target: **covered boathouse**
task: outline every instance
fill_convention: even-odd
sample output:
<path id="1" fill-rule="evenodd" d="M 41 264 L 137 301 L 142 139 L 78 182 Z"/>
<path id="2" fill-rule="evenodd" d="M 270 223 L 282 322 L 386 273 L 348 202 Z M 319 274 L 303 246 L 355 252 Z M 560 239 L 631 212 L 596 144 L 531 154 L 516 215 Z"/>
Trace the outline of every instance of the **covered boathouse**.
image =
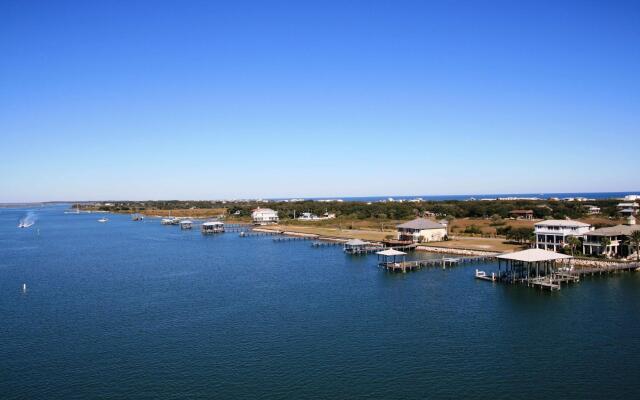
<path id="1" fill-rule="evenodd" d="M 208 221 L 210 222 L 206 222 L 201 225 L 201 230 L 202 234 L 206 234 L 221 233 L 225 231 L 224 223 L 219 221 Z"/>
<path id="2" fill-rule="evenodd" d="M 348 254 L 365 254 L 373 252 L 378 251 L 383 247 L 379 244 L 368 242 L 358 239 L 352 239 L 344 243 L 343 247 L 343 251 Z"/>
<path id="3" fill-rule="evenodd" d="M 578 279 L 577 275 L 569 273 L 571 269 L 571 262 L 572 256 L 558 253 L 551 251 L 534 248 L 516 252 L 502 254 L 497 256 L 498 264 L 498 273 L 497 280 L 508 283 L 521 283 L 530 286 L 553 290 L 559 290 L 561 282 L 574 282 Z"/>

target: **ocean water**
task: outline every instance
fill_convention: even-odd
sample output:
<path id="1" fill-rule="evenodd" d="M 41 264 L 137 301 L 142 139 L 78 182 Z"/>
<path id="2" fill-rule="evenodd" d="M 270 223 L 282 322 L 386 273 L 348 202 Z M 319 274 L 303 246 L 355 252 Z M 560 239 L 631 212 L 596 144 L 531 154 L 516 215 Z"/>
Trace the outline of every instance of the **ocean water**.
<path id="1" fill-rule="evenodd" d="M 458 200 L 462 201 L 472 199 L 521 198 L 534 198 L 543 200 L 553 198 L 560 198 L 560 199 L 580 197 L 590 199 L 620 199 L 627 195 L 640 195 L 640 190 L 636 191 L 622 192 L 579 192 L 557 193 L 527 193 L 495 194 L 431 195 L 413 195 L 409 196 L 405 195 L 367 196 L 361 197 L 329 197 L 309 198 L 313 200 L 340 199 L 345 201 L 374 202 L 385 200 L 392 198 L 395 200 L 409 200 L 419 198 L 430 201 L 443 201 Z M 280 200 L 288 200 L 286 199 L 277 199 Z"/>
<path id="2" fill-rule="evenodd" d="M 16 228 L 28 209 L 0 209 L 0 399 L 311 399 L 568 398 L 639 398 L 640 389 L 640 272 L 592 278 L 552 294 L 522 287 L 499 285 L 472 279 L 475 266 L 424 270 L 406 274 L 389 274 L 377 268 L 375 256 L 347 256 L 337 247 L 315 249 L 307 242 L 274 243 L 270 237 L 240 238 L 236 232 L 204 237 L 197 231 L 181 231 L 175 226 L 161 226 L 157 219 L 134 223 L 126 216 L 111 215 L 108 223 L 100 224 L 96 214 L 64 215 L 62 206 L 32 210 L 37 220 L 29 230 Z M 412 257 L 431 257 L 423 252 Z"/>

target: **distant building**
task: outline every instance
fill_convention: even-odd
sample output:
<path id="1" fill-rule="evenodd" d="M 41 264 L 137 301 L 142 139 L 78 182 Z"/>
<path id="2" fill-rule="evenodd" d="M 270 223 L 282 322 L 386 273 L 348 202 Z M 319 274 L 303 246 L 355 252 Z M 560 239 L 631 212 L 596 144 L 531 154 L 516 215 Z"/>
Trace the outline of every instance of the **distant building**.
<path id="1" fill-rule="evenodd" d="M 509 215 L 517 219 L 528 220 L 532 220 L 534 215 L 534 214 L 533 210 L 527 210 L 519 209 L 517 210 L 513 210 L 509 212 Z"/>
<path id="2" fill-rule="evenodd" d="M 617 208 L 619 213 L 624 216 L 634 216 L 638 214 L 638 210 L 640 206 L 637 203 L 633 202 L 625 202 L 617 204 Z"/>
<path id="3" fill-rule="evenodd" d="M 325 212 L 321 217 L 309 212 L 304 212 L 297 219 L 301 221 L 317 221 L 336 218 L 336 214 L 332 213 Z"/>
<path id="4" fill-rule="evenodd" d="M 591 231 L 586 234 L 583 244 L 583 253 L 586 255 L 599 255 L 623 257 L 630 255 L 633 251 L 630 247 L 627 240 L 634 231 L 640 230 L 640 225 L 635 224 L 635 219 L 632 215 L 628 220 L 628 224 L 602 228 Z M 603 246 L 605 238 L 609 243 L 605 246 Z"/>
<path id="5" fill-rule="evenodd" d="M 581 238 L 594 228 L 590 225 L 582 222 L 570 220 L 547 220 L 535 224 L 534 229 L 536 240 L 536 248 L 546 250 L 557 251 L 566 245 L 567 238 L 571 236 Z"/>
<path id="6" fill-rule="evenodd" d="M 252 211 L 252 220 L 254 224 L 258 225 L 262 225 L 277 224 L 279 221 L 278 212 L 268 208 L 257 208 Z"/>
<path id="7" fill-rule="evenodd" d="M 397 226 L 397 238 L 402 241 L 423 242 L 439 241 L 444 240 L 447 236 L 447 229 L 446 225 L 430 220 L 422 218 L 418 218 L 411 221 L 401 224 Z"/>
<path id="8" fill-rule="evenodd" d="M 320 220 L 320 217 L 312 213 L 308 212 L 303 212 L 299 218 L 298 216 L 298 220 L 303 221 L 315 221 Z"/>
<path id="9" fill-rule="evenodd" d="M 585 205 L 584 208 L 585 208 L 588 215 L 597 215 L 601 213 L 601 211 L 600 207 L 595 206 L 591 205 Z"/>

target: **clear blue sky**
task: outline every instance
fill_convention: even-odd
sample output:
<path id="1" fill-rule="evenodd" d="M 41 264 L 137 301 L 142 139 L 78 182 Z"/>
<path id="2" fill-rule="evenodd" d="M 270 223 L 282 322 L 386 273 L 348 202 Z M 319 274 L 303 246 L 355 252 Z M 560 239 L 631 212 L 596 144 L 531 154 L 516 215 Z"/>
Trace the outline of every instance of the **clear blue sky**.
<path id="1" fill-rule="evenodd" d="M 0 202 L 64 199 L 175 199 L 252 197 L 603 191 L 640 190 L 637 155 L 640 142 L 640 1 L 632 1 L 260 1 L 0 1 Z"/>

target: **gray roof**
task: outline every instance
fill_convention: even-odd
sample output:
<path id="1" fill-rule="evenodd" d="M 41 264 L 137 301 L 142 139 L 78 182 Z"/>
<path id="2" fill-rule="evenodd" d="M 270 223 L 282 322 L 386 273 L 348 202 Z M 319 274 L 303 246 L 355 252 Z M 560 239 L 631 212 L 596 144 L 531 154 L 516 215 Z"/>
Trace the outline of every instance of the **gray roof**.
<path id="1" fill-rule="evenodd" d="M 398 225 L 397 224 L 397 228 L 403 228 L 423 230 L 430 229 L 442 229 L 446 227 L 444 225 L 434 221 L 422 218 L 418 218 L 411 221 Z"/>
<path id="2" fill-rule="evenodd" d="M 611 227 L 606 227 L 595 230 L 587 233 L 588 236 L 612 236 L 629 235 L 636 230 L 640 230 L 640 225 L 618 225 Z"/>
<path id="3" fill-rule="evenodd" d="M 544 220 L 546 221 L 539 222 L 534 225 L 539 226 L 552 226 L 573 227 L 587 227 L 591 225 L 589 224 L 578 221 L 572 220 Z"/>

